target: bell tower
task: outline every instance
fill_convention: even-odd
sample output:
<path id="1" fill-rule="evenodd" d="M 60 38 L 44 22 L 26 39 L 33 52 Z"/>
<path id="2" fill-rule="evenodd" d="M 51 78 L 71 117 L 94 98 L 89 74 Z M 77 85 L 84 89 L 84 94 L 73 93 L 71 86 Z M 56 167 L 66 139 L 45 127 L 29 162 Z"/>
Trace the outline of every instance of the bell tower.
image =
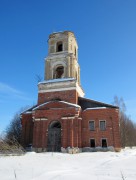
<path id="1" fill-rule="evenodd" d="M 78 64 L 78 46 L 73 32 L 69 31 L 66 31 L 62 32 L 54 33 L 49 36 L 48 45 L 48 55 L 45 61 L 45 80 L 57 79 L 61 78 L 75 78 L 77 81 L 79 85 L 80 83 L 80 68 Z"/>
<path id="2" fill-rule="evenodd" d="M 39 83 L 38 86 L 39 93 L 38 96 L 38 104 L 40 104 L 50 100 L 57 99 L 70 102 L 73 103 L 77 103 L 78 99 L 78 96 L 84 97 L 84 93 L 80 85 L 80 68 L 78 62 L 78 47 L 76 39 L 73 32 L 69 31 L 63 31 L 65 32 L 61 32 L 53 33 L 49 35 L 48 44 L 48 54 L 46 58 L 45 59 L 45 66 L 44 81 Z"/>

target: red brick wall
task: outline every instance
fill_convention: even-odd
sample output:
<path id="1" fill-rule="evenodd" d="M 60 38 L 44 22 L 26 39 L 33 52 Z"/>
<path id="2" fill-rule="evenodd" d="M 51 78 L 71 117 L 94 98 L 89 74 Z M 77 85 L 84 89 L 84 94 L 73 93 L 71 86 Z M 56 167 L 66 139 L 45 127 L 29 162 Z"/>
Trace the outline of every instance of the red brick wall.
<path id="1" fill-rule="evenodd" d="M 78 109 L 74 107 L 66 107 L 55 109 L 50 109 L 50 107 L 55 107 L 57 102 L 55 102 L 47 105 L 49 109 L 45 109 L 37 110 L 33 113 L 33 117 L 36 118 L 45 118 L 49 119 L 47 120 L 32 121 L 32 114 L 23 114 L 22 117 L 22 128 L 23 126 L 22 135 L 22 143 L 25 147 L 33 141 L 33 147 L 40 148 L 46 148 L 47 146 L 48 132 L 48 127 L 51 122 L 56 120 L 60 122 L 61 124 L 61 139 L 62 147 L 66 148 L 69 147 L 89 147 L 90 145 L 90 138 L 94 138 L 96 142 L 96 146 L 101 146 L 101 141 L 102 137 L 107 139 L 108 146 L 113 146 L 118 149 L 119 147 L 120 149 L 120 142 L 119 125 L 118 110 L 116 109 L 109 108 L 105 109 L 102 109 L 86 110 L 81 113 L 80 108 Z M 99 127 L 99 120 L 106 120 L 106 129 L 105 131 L 101 131 Z M 90 131 L 89 126 L 89 121 L 94 119 L 95 123 L 95 129 L 94 131 Z M 62 119 L 62 117 L 75 117 L 72 119 Z M 81 119 L 79 116 L 82 116 L 82 121 Z M 61 107 L 61 102 L 60 105 Z"/>
<path id="2" fill-rule="evenodd" d="M 39 93 L 38 96 L 38 104 L 43 104 L 41 103 L 47 102 L 56 98 L 58 98 L 62 100 L 63 101 L 64 101 L 77 104 L 78 98 L 78 94 L 76 90 L 69 90 L 65 91 L 61 91 L 53 92 Z"/>
<path id="3" fill-rule="evenodd" d="M 34 117 L 35 119 L 42 118 L 46 118 L 49 120 L 43 120 L 35 121 L 34 123 L 34 127 L 33 146 L 36 147 L 47 147 L 48 129 L 49 124 L 53 121 L 59 121 L 61 124 L 61 139 L 62 147 L 66 148 L 70 146 L 71 147 L 81 147 L 81 119 L 79 119 L 76 117 L 74 116 L 78 116 L 76 115 L 79 114 L 80 108 L 78 111 L 76 107 L 72 107 L 70 108 L 57 109 L 39 110 L 35 111 Z M 65 116 L 66 117 L 75 117 L 76 118 L 70 119 L 60 119 Z"/>
<path id="4" fill-rule="evenodd" d="M 79 125 L 81 120 L 80 120 L 76 118 L 74 119 L 68 119 L 70 120 L 65 119 L 61 120 L 63 119 L 58 120 L 61 124 L 61 145 L 63 148 L 72 147 L 81 147 L 81 126 L 77 126 L 78 123 Z M 34 124 L 34 130 L 33 143 L 33 147 L 40 148 L 45 148 L 47 147 L 48 131 L 48 127 L 51 122 L 53 122 L 52 120 L 44 121 L 40 120 L 42 121 L 35 121 Z"/>
<path id="5" fill-rule="evenodd" d="M 61 109 L 53 109 L 43 110 L 39 110 L 35 111 L 35 118 L 44 118 L 44 117 L 49 119 L 52 120 L 58 120 L 62 118 L 60 117 L 67 116 L 74 116 L 75 114 L 79 114 L 79 112 L 75 109 L 77 108 L 65 108 Z"/>
<path id="6" fill-rule="evenodd" d="M 32 114 L 23 114 L 22 117 L 22 122 L 21 120 L 22 127 L 22 131 L 21 135 L 22 139 L 21 137 L 22 140 L 21 145 L 22 143 L 23 147 L 25 147 L 29 145 L 30 144 L 32 144 L 33 138 L 33 125 Z"/>
<path id="7" fill-rule="evenodd" d="M 96 142 L 96 146 L 101 146 L 101 140 L 102 138 L 106 138 L 107 140 L 108 146 L 113 146 L 116 148 L 120 148 L 120 142 L 119 125 L 118 110 L 116 109 L 106 108 L 108 109 L 98 109 L 83 111 L 82 116 L 83 120 L 82 121 L 82 146 L 85 147 L 89 147 L 90 145 L 90 141 L 88 141 L 92 138 L 94 138 Z M 102 120 L 106 120 L 106 129 L 105 131 L 101 131 L 99 127 L 99 121 Z M 95 122 L 95 129 L 94 131 L 90 131 L 89 128 L 89 122 L 90 120 L 94 120 Z"/>

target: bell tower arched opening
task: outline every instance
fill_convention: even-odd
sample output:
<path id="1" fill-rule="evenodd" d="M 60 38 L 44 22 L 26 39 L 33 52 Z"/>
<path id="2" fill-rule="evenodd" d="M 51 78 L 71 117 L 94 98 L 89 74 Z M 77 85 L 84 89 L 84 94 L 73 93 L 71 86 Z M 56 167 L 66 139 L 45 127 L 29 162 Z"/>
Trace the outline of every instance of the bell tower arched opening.
<path id="1" fill-rule="evenodd" d="M 63 51 L 63 45 L 62 41 L 58 42 L 57 43 L 56 52 L 60 52 Z"/>
<path id="2" fill-rule="evenodd" d="M 53 78 L 56 79 L 65 77 L 64 76 L 64 66 L 60 66 L 62 65 L 59 66 L 54 69 L 54 71 Z"/>

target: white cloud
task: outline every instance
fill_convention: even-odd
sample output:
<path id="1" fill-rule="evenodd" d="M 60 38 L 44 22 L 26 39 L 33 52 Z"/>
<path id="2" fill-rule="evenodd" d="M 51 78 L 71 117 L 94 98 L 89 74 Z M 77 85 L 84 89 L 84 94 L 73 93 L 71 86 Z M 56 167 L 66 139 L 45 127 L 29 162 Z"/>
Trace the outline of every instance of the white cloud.
<path id="1" fill-rule="evenodd" d="M 30 98 L 26 97 L 25 93 L 14 88 L 4 83 L 0 82 L 0 90 L 1 96 L 0 94 L 1 100 L 2 102 L 4 98 L 4 100 L 10 97 L 11 98 L 16 98 L 24 100 L 30 100 Z"/>
<path id="2" fill-rule="evenodd" d="M 19 94 L 23 92 L 17 90 L 6 84 L 0 82 L 0 92 L 5 93 L 12 93 Z"/>

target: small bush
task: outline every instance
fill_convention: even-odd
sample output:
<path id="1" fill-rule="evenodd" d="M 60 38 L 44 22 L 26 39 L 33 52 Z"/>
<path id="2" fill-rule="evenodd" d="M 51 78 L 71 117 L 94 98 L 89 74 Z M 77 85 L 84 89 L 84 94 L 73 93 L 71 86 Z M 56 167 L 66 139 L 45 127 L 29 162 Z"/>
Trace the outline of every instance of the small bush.
<path id="1" fill-rule="evenodd" d="M 20 155 L 25 153 L 25 151 L 23 147 L 19 144 L 14 142 L 15 143 L 11 142 L 10 144 L 5 141 L 4 139 L 0 138 L 0 154 L 3 155 Z"/>

